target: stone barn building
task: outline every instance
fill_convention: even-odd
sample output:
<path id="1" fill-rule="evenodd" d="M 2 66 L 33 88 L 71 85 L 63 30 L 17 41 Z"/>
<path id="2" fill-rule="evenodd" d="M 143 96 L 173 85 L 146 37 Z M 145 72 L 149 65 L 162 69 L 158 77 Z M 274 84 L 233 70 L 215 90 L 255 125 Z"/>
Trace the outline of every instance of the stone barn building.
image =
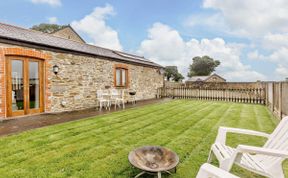
<path id="1" fill-rule="evenodd" d="M 225 81 L 227 80 L 222 77 L 214 73 L 214 74 L 207 76 L 194 76 L 192 77 L 187 80 L 186 79 L 186 84 L 191 84 L 197 82 L 199 83 L 204 82 L 216 82 L 218 83 L 223 82 L 227 82 Z"/>
<path id="2" fill-rule="evenodd" d="M 79 42 L 80 43 L 84 43 L 82 44 L 86 43 L 76 31 L 69 25 L 67 25 L 60 29 L 49 34 L 51 34 L 51 35 L 60 37 L 75 41 Z"/>
<path id="3" fill-rule="evenodd" d="M 122 52 L 86 44 L 84 40 L 69 26 L 51 34 L 44 33 L 10 25 L 6 24 L 0 23 L 0 119 L 8 119 L 15 116 L 27 115 L 41 113 L 48 113 L 79 110 L 88 108 L 92 108 L 96 106 L 96 90 L 101 89 L 110 88 L 129 89 L 137 91 L 136 100 L 143 100 L 155 98 L 156 94 L 158 88 L 163 86 L 163 75 L 161 71 L 163 67 L 143 57 Z"/>

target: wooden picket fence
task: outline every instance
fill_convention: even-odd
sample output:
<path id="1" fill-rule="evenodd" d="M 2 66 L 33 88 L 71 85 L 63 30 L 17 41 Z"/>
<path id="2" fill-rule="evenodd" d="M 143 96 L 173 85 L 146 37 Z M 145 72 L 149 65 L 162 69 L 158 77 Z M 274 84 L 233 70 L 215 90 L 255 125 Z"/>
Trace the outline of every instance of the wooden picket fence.
<path id="1" fill-rule="evenodd" d="M 157 96 L 162 98 L 165 97 L 178 98 L 183 99 L 187 99 L 191 98 L 205 100 L 230 101 L 233 102 L 249 103 L 260 104 L 265 104 L 266 100 L 266 98 L 265 87 L 261 88 L 216 88 L 218 89 L 212 88 L 192 88 L 184 86 L 180 86 L 178 87 L 163 87 L 158 89 L 157 92 Z"/>
<path id="2" fill-rule="evenodd" d="M 288 81 L 286 82 L 267 82 L 266 85 L 266 105 L 272 113 L 280 119 L 286 116 L 288 116 Z"/>

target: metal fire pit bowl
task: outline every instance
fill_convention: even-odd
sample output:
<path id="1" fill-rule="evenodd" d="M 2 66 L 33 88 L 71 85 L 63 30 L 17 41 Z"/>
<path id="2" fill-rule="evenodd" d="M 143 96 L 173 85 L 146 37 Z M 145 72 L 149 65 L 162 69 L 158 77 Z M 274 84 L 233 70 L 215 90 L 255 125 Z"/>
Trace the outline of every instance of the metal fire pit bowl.
<path id="1" fill-rule="evenodd" d="M 157 174 L 159 178 L 161 178 L 161 173 L 164 172 L 171 174 L 169 171 L 175 168 L 175 172 L 176 171 L 176 167 L 179 162 L 179 158 L 176 153 L 166 148 L 165 148 L 158 146 L 145 146 L 136 149 L 130 152 L 128 158 L 130 163 L 137 168 L 142 170 L 144 171 L 135 176 L 135 178 L 147 173 Z"/>
<path id="2" fill-rule="evenodd" d="M 130 90 L 129 95 L 135 96 L 133 95 L 136 95 L 136 91 L 131 91 Z"/>

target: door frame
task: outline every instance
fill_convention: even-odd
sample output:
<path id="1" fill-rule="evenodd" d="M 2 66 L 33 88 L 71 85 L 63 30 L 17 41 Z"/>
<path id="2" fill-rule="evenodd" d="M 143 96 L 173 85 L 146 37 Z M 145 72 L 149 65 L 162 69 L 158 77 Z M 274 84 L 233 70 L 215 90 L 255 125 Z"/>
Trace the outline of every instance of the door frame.
<path id="1" fill-rule="evenodd" d="M 44 112 L 44 60 L 36 58 L 30 57 L 15 56 L 11 55 L 13 56 L 6 56 L 6 85 L 7 83 L 6 92 L 6 96 L 7 116 L 10 117 L 17 116 L 34 114 Z M 12 94 L 11 96 L 12 90 L 12 79 L 11 81 L 12 76 L 11 75 L 12 71 L 11 62 L 13 60 L 19 60 L 23 61 L 23 83 L 24 87 L 23 92 L 23 110 L 19 111 L 12 111 Z M 29 61 L 35 61 L 39 62 L 38 68 L 39 84 L 39 108 L 35 109 L 30 109 L 29 106 Z"/>

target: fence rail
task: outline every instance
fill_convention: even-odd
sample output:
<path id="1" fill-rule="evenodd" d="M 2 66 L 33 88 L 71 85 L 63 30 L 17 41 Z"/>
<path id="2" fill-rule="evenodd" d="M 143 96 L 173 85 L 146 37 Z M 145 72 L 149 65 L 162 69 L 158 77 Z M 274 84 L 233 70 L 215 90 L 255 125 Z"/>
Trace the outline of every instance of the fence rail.
<path id="1" fill-rule="evenodd" d="M 207 100 L 229 101 L 236 102 L 246 103 L 265 104 L 265 96 L 266 96 L 265 92 L 265 88 L 261 88 L 239 89 L 218 89 L 204 88 L 206 89 L 182 87 L 168 88 L 164 87 L 158 89 L 158 96 L 161 97 L 181 98 L 186 99 L 191 98 Z"/>

